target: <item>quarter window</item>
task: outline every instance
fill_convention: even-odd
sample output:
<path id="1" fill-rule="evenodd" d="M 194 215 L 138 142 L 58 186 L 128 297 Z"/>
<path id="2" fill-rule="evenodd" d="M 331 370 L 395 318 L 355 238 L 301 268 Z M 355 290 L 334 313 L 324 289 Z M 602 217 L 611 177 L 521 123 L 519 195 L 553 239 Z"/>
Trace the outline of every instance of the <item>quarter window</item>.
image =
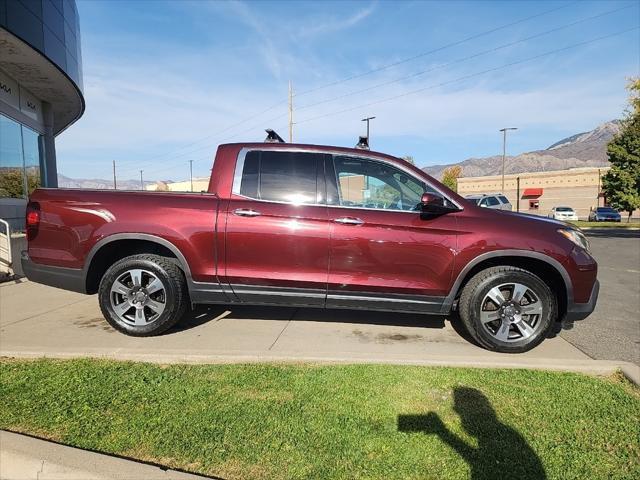
<path id="1" fill-rule="evenodd" d="M 275 201 L 298 204 L 311 204 L 316 203 L 317 184 L 317 171 L 319 160 L 322 156 L 318 154 L 300 152 L 260 151 L 252 151 L 247 153 L 245 157 L 239 193 L 244 196 L 261 200 Z"/>

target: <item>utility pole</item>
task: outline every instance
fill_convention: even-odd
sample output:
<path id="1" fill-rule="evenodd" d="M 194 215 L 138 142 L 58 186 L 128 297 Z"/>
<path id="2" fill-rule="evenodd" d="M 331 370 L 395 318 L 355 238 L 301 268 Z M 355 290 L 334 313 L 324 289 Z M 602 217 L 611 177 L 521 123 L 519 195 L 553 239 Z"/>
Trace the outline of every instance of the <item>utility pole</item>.
<path id="1" fill-rule="evenodd" d="M 498 130 L 502 132 L 503 132 L 503 144 L 502 167 L 502 188 L 501 193 L 504 194 L 505 186 L 505 170 L 506 148 L 506 134 L 508 130 L 517 130 L 517 127 L 505 127 L 505 128 Z"/>
<path id="2" fill-rule="evenodd" d="M 599 207 L 600 200 L 601 186 L 601 170 L 602 169 L 598 168 L 598 181 L 597 190 L 596 203 L 596 207 Z"/>
<path id="3" fill-rule="evenodd" d="M 193 172 L 192 168 L 193 164 L 193 160 L 189 160 L 190 168 L 190 191 L 193 192 Z"/>
<path id="4" fill-rule="evenodd" d="M 141 190 L 144 190 L 143 177 L 143 171 L 141 168 L 140 173 L 140 178 Z"/>
<path id="5" fill-rule="evenodd" d="M 289 125 L 289 143 L 293 143 L 293 96 L 292 83 L 293 82 L 289 81 L 288 96 L 288 103 Z"/>
<path id="6" fill-rule="evenodd" d="M 113 165 L 113 180 L 114 190 L 118 189 L 117 188 L 116 175 L 116 164 L 115 160 L 112 161 Z"/>
<path id="7" fill-rule="evenodd" d="M 376 118 L 375 116 L 371 116 L 373 117 L 368 117 L 361 120 L 364 122 L 366 122 L 367 125 L 366 130 L 366 134 L 369 145 L 371 145 L 369 140 L 370 130 L 370 120 L 372 120 Z"/>

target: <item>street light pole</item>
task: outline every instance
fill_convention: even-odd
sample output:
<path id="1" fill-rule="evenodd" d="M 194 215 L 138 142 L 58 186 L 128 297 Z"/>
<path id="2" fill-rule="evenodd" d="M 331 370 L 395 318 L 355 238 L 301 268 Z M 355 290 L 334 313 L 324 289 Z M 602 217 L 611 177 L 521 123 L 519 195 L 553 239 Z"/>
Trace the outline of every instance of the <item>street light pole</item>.
<path id="1" fill-rule="evenodd" d="M 371 116 L 373 117 L 368 117 L 361 120 L 364 122 L 366 122 L 367 125 L 366 130 L 366 134 L 369 145 L 370 145 L 369 137 L 370 131 L 370 120 L 372 120 L 376 118 L 375 116 Z"/>
<path id="2" fill-rule="evenodd" d="M 517 127 L 506 127 L 499 130 L 499 131 L 503 132 L 503 144 L 502 167 L 502 188 L 501 193 L 504 194 L 505 188 L 505 171 L 506 149 L 506 134 L 508 130 L 517 130 Z"/>
<path id="3" fill-rule="evenodd" d="M 190 191 L 193 192 L 193 172 L 192 170 L 193 160 L 189 160 L 190 166 Z"/>
<path id="4" fill-rule="evenodd" d="M 140 173 L 140 178 L 141 190 L 144 190 L 143 177 L 143 171 L 141 168 Z"/>

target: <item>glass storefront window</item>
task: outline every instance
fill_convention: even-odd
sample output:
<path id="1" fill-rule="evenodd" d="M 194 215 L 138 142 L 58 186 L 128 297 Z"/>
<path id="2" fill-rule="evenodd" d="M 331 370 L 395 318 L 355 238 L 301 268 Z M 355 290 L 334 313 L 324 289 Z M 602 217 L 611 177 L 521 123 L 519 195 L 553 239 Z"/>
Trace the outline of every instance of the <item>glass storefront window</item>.
<path id="1" fill-rule="evenodd" d="M 41 167 L 38 137 L 40 136 L 35 132 L 25 127 L 22 127 L 22 137 L 24 161 L 26 180 L 29 194 L 31 193 L 37 188 L 41 186 Z"/>
<path id="2" fill-rule="evenodd" d="M 11 198 L 26 198 L 33 190 L 41 185 L 41 176 L 39 138 L 39 134 L 0 114 L 0 197 Z"/>

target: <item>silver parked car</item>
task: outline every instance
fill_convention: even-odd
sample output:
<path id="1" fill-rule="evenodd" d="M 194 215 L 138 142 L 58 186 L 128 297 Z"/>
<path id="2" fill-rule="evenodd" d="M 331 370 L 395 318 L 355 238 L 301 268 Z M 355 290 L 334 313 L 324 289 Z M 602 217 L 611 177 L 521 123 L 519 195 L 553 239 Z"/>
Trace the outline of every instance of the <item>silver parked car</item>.
<path id="1" fill-rule="evenodd" d="M 573 208 L 566 206 L 557 206 L 552 208 L 547 217 L 557 220 L 566 221 L 577 221 L 578 219 L 577 214 Z"/>
<path id="2" fill-rule="evenodd" d="M 512 205 L 508 199 L 502 194 L 497 193 L 495 194 L 480 194 L 468 195 L 464 198 L 482 207 L 493 209 L 505 210 L 512 211 Z"/>

